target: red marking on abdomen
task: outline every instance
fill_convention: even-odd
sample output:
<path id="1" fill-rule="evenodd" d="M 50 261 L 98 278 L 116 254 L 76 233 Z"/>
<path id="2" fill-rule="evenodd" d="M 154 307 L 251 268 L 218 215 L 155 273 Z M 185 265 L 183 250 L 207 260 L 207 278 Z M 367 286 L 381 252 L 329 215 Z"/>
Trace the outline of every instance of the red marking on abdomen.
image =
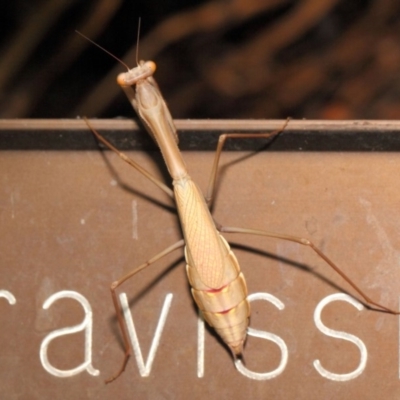
<path id="1" fill-rule="evenodd" d="M 225 288 L 229 285 L 229 283 L 217 289 L 211 289 L 205 290 L 205 292 L 210 293 L 217 293 L 224 289 Z"/>

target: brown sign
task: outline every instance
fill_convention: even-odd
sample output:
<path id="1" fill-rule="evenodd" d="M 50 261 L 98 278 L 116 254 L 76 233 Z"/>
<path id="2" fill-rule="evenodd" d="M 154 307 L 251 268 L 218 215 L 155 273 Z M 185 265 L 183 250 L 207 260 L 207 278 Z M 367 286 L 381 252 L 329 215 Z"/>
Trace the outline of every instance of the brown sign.
<path id="1" fill-rule="evenodd" d="M 252 311 L 244 363 L 235 365 L 228 350 L 198 317 L 186 278 L 182 250 L 175 251 L 125 283 L 119 293 L 125 293 L 129 309 L 126 314 L 132 342 L 137 348 L 122 376 L 107 386 L 103 382 L 117 371 L 123 359 L 122 343 L 109 291 L 110 283 L 180 239 L 181 233 L 172 200 L 110 152 L 90 151 L 36 151 L 1 151 L 0 156 L 1 208 L 0 277 L 0 384 L 4 398 L 59 399 L 161 398 L 170 399 L 243 398 L 261 399 L 396 398 L 400 395 L 399 338 L 398 316 L 367 310 L 361 303 L 362 299 L 309 248 L 294 243 L 248 235 L 226 235 L 247 279 Z M 239 152 L 224 152 L 213 216 L 222 225 L 260 229 L 308 238 L 333 260 L 373 299 L 397 310 L 400 290 L 400 185 L 398 181 L 399 161 L 397 153 L 263 152 L 249 157 Z M 184 154 L 191 175 L 205 191 L 214 153 L 190 151 Z M 161 178 L 167 176 L 159 153 L 129 152 L 136 161 Z"/>

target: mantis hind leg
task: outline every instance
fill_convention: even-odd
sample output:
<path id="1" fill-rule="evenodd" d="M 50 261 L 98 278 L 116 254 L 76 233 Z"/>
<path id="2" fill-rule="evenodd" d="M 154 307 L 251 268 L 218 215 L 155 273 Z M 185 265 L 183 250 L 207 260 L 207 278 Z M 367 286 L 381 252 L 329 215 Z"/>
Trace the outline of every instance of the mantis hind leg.
<path id="1" fill-rule="evenodd" d="M 178 248 L 183 247 L 185 243 L 184 240 L 181 240 L 164 250 L 135 269 L 125 275 L 113 283 L 110 288 L 113 302 L 117 317 L 118 323 L 120 328 L 125 349 L 124 359 L 121 367 L 115 375 L 105 381 L 106 383 L 110 383 L 119 377 L 125 369 L 132 352 L 131 346 L 129 341 L 126 327 L 123 318 L 123 314 L 118 299 L 116 289 L 126 281 L 147 267 Z M 89 122 L 87 118 L 84 119 L 86 123 L 98 140 L 115 153 L 124 161 L 130 165 L 170 196 L 174 199 L 173 191 L 166 185 L 151 174 L 132 159 L 125 154 L 121 152 L 94 129 Z"/>
<path id="2" fill-rule="evenodd" d="M 396 311 L 377 302 L 372 299 L 358 286 L 349 278 L 345 272 L 336 265 L 333 261 L 308 239 L 284 234 L 277 233 L 261 230 L 232 227 L 225 227 L 221 226 L 217 229 L 222 233 L 239 233 L 257 235 L 293 242 L 309 247 L 315 253 L 326 262 L 326 264 L 330 267 L 344 279 L 365 301 L 370 306 L 369 308 L 397 315 L 400 314 L 400 311 Z"/>
<path id="3" fill-rule="evenodd" d="M 308 247 L 321 258 L 353 288 L 365 301 L 372 309 L 375 307 L 381 311 L 393 314 L 400 314 L 400 312 L 387 307 L 373 300 L 358 286 L 326 255 L 316 246 L 309 240 L 304 238 L 260 230 L 231 227 L 225 227 L 221 226 L 217 223 L 217 229 L 222 233 L 241 233 L 264 236 L 267 237 L 294 242 Z M 266 133 L 254 133 L 250 134 L 244 133 L 236 133 L 224 134 L 220 136 L 217 147 L 211 172 L 206 198 L 207 204 L 210 205 L 213 199 L 216 183 L 216 179 L 221 153 L 224 145 L 227 139 L 244 138 L 267 138 L 272 139 L 284 131 L 288 124 L 290 119 L 288 118 L 280 129 Z"/>

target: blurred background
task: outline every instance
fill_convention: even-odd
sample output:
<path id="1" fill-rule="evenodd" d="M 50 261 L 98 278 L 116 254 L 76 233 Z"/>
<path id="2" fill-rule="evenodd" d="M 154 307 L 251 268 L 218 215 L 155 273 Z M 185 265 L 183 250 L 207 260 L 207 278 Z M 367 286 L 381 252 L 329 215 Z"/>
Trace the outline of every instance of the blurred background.
<path id="1" fill-rule="evenodd" d="M 75 33 L 79 30 L 133 67 L 136 63 L 135 51 L 139 16 L 141 20 L 139 59 L 154 60 L 158 67 L 155 77 L 175 118 L 283 118 L 287 117 L 317 119 L 397 119 L 400 114 L 400 2 L 396 0 L 181 0 L 15 0 L 1 3 L 0 113 L 2 118 L 66 118 L 84 115 L 91 117 L 133 117 L 133 111 L 115 81 L 116 74 L 125 70 L 115 60 Z"/>

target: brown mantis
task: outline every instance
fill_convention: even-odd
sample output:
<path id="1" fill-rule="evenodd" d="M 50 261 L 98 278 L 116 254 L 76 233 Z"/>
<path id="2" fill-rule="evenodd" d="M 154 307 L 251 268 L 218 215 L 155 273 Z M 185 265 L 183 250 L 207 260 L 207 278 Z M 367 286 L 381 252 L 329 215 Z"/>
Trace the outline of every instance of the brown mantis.
<path id="1" fill-rule="evenodd" d="M 123 372 L 131 354 L 131 348 L 116 291 L 124 282 L 164 256 L 181 247 L 185 247 L 186 270 L 194 299 L 207 323 L 213 327 L 230 349 L 235 358 L 241 358 L 250 316 L 250 308 L 247 298 L 247 288 L 237 260 L 221 233 L 225 232 L 257 235 L 294 242 L 309 247 L 319 256 L 359 293 L 368 303 L 386 312 L 397 314 L 399 313 L 374 301 L 369 297 L 335 264 L 308 239 L 261 230 L 220 226 L 213 220 L 208 207 L 212 202 L 220 157 L 225 141 L 229 138 L 273 138 L 284 130 L 288 121 L 277 131 L 265 133 L 247 134 L 233 133 L 220 136 L 212 168 L 206 197 L 204 197 L 189 175 L 178 147 L 178 139 L 171 115 L 153 77 L 156 67 L 152 61 L 140 61 L 137 67 L 119 75 L 117 81 L 126 94 L 130 102 L 150 134 L 159 146 L 173 182 L 173 191 L 131 159 L 117 149 L 97 132 L 91 128 L 96 137 L 105 145 L 170 196 L 175 199 L 184 239 L 170 246 L 118 280 L 111 285 L 111 293 L 125 348 L 125 356 L 121 369 L 106 382 L 111 382 Z"/>

